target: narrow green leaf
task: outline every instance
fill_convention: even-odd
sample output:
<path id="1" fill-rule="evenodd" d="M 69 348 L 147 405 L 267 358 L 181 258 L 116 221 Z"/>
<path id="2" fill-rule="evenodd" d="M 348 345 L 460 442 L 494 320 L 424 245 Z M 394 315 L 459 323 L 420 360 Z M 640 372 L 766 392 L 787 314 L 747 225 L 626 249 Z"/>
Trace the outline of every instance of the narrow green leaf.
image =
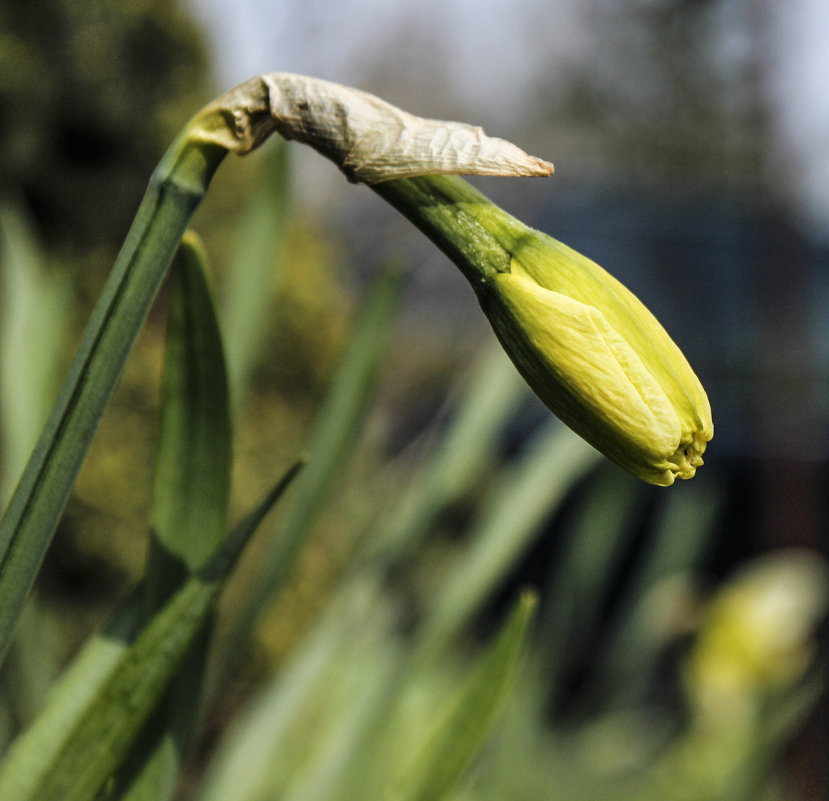
<path id="1" fill-rule="evenodd" d="M 328 614 L 290 655 L 287 663 L 251 701 L 241 715 L 226 732 L 215 757 L 211 762 L 199 797 L 200 801 L 219 801 L 231 797 L 236 801 L 254 801 L 277 787 L 297 740 L 296 728 L 303 712 L 315 705 L 328 684 L 352 638 L 349 625 L 354 623 L 344 614 L 351 610 L 351 605 L 343 604 Z"/>
<path id="2" fill-rule="evenodd" d="M 0 432 L 3 447 L 0 453 L 0 504 L 5 504 L 35 443 L 58 387 L 59 369 L 63 356 L 71 300 L 69 284 L 61 273 L 47 271 L 31 227 L 16 208 L 5 206 L 0 210 L 0 373 L 5 378 L 0 384 Z"/>
<path id="3" fill-rule="evenodd" d="M 1 206 L 0 211 L 0 377 L 0 468 L 0 509 L 10 496 L 36 440 L 57 391 L 71 300 L 69 284 L 64 273 L 48 269 L 30 223 L 16 206 Z M 52 636 L 52 620 L 33 596 L 24 609 L 10 655 L 3 674 L 5 695 L 14 719 L 19 724 L 29 723 L 42 701 L 59 668 L 56 638 Z"/>
<path id="4" fill-rule="evenodd" d="M 127 651 L 139 627 L 141 603 L 140 592 L 134 592 L 103 630 L 92 635 L 49 691 L 43 708 L 29 727 L 13 741 L 0 766 L 0 797 L 4 799 L 36 799 L 36 788 L 57 758 L 74 730 L 76 722 L 110 678 Z"/>
<path id="5" fill-rule="evenodd" d="M 227 359 L 231 399 L 236 409 L 243 400 L 250 374 L 263 354 L 262 346 L 267 330 L 272 326 L 275 303 L 276 277 L 280 275 L 285 248 L 286 232 L 290 218 L 290 186 L 288 148 L 284 142 L 275 142 L 259 158 L 264 160 L 264 165 L 238 224 L 235 247 L 230 258 L 230 269 L 225 277 L 220 313 Z"/>
<path id="6" fill-rule="evenodd" d="M 155 478 L 151 519 L 152 540 L 147 575 L 150 606 L 154 609 L 186 573 L 199 568 L 222 539 L 225 531 L 231 478 L 231 433 L 226 372 L 221 338 L 203 266 L 207 260 L 195 234 L 189 233 L 184 237 L 174 266 L 162 387 L 161 432 Z M 171 569 L 173 576 L 164 575 Z"/>
<path id="7" fill-rule="evenodd" d="M 558 423 L 553 423 L 535 439 L 529 452 L 513 467 L 505 471 L 497 491 L 483 508 L 471 536 L 471 545 L 462 558 L 462 564 L 439 591 L 433 601 L 431 610 L 421 633 L 421 648 L 426 652 L 438 649 L 457 631 L 493 590 L 509 569 L 525 551 L 543 521 L 562 500 L 575 481 L 599 460 L 599 454 L 571 431 Z"/>
<path id="8" fill-rule="evenodd" d="M 514 410 L 519 400 L 529 394 L 526 385 L 500 347 L 496 345 L 482 352 L 464 382 L 450 428 L 445 432 L 435 450 L 414 478 L 409 478 L 402 498 L 396 502 L 388 518 L 380 521 L 375 534 L 367 540 L 364 559 L 378 559 L 389 562 L 405 558 L 418 544 L 439 512 L 473 486 L 490 463 L 507 416 Z"/>
<path id="9" fill-rule="evenodd" d="M 189 220 L 204 195 L 212 175 L 227 152 L 222 148 L 204 143 L 186 130 L 172 146 L 155 172 L 130 231 L 88 325 L 57 400 L 0 523 L 0 659 L 4 654 L 15 624 L 52 537 L 65 504 L 105 408 L 175 250 Z"/>
<path id="10" fill-rule="evenodd" d="M 514 680 L 536 602 L 535 595 L 525 593 L 495 641 L 489 648 L 457 694 L 441 720 L 406 774 L 397 791 L 390 796 L 401 801 L 439 801 L 447 795 L 465 775 L 488 738 Z"/>
<path id="11" fill-rule="evenodd" d="M 347 799 L 365 798 L 365 787 L 382 787 L 396 764 L 397 754 L 384 752 L 396 738 L 395 732 L 405 711 L 401 705 L 407 693 L 416 691 L 416 685 L 434 666 L 438 656 L 443 655 L 451 638 L 487 597 L 537 531 L 540 522 L 560 500 L 575 480 L 600 458 L 599 454 L 570 431 L 556 424 L 538 440 L 523 461 L 505 475 L 498 491 L 486 506 L 472 536 L 471 548 L 465 552 L 458 567 L 437 590 L 429 613 L 415 634 L 414 647 L 404 666 L 384 690 L 386 694 L 385 712 L 378 716 L 372 729 L 362 741 L 354 744 L 352 768 L 342 774 L 332 797 Z"/>
<path id="12" fill-rule="evenodd" d="M 291 652 L 287 660 L 249 704 L 228 731 L 214 758 L 199 797 L 200 801 L 219 801 L 231 797 L 236 801 L 255 801 L 267 797 L 317 799 L 321 784 L 332 783 L 343 800 L 342 761 L 352 762 L 354 744 L 366 738 L 359 727 L 376 723 L 377 715 L 372 707 L 378 698 L 387 711 L 388 699 L 384 689 L 390 678 L 399 674 L 403 657 L 401 644 L 390 638 L 393 619 L 378 583 L 364 576 L 355 576 L 333 594 L 322 616 Z"/>
<path id="13" fill-rule="evenodd" d="M 584 658 L 593 643 L 607 603 L 607 592 L 612 585 L 613 577 L 637 529 L 634 524 L 635 516 L 640 510 L 642 495 L 633 479 L 612 466 L 597 472 L 569 519 L 569 523 L 561 534 L 564 544 L 552 567 L 551 593 L 539 622 L 539 629 L 545 632 L 541 646 L 546 656 L 545 663 L 553 702 L 560 700 L 559 694 L 569 692 L 569 686 L 564 679 L 564 669 Z"/>
<path id="14" fill-rule="evenodd" d="M 196 570 L 219 544 L 225 531 L 231 479 L 231 434 L 226 373 L 219 330 L 204 270 L 206 258 L 196 234 L 186 233 L 173 263 L 165 360 L 162 382 L 161 433 L 151 516 L 151 538 L 145 582 L 144 607 L 147 618 L 156 612 L 189 574 Z M 172 797 L 199 707 L 210 627 L 209 621 L 183 661 L 162 704 L 149 721 L 128 760 L 121 780 L 128 788 L 123 801 L 160 801 Z"/>
<path id="15" fill-rule="evenodd" d="M 185 583 L 182 588 L 144 630 L 120 662 L 116 671 L 78 721 L 72 734 L 33 797 L 42 801 L 53 800 L 91 799 L 120 764 L 134 738 L 154 706 L 206 618 L 218 593 L 220 584 L 197 577 Z"/>
<path id="16" fill-rule="evenodd" d="M 0 768 L 0 796 L 5 801 L 92 801 L 104 783 L 120 765 L 131 744 L 158 701 L 208 616 L 224 583 L 249 539 L 264 517 L 298 472 L 297 463 L 246 519 L 240 523 L 204 565 L 182 585 L 161 610 L 141 631 L 129 647 L 118 655 L 114 665 L 91 699 L 74 713 L 72 727 L 67 727 L 59 743 L 51 743 L 53 757 L 48 761 L 42 761 L 37 742 L 28 741 L 25 755 L 36 774 L 19 772 L 21 763 L 13 760 Z M 54 712 L 59 719 L 67 716 L 64 709 Z M 32 766 L 31 753 L 39 754 L 37 762 Z"/>
<path id="17" fill-rule="evenodd" d="M 267 585 L 271 590 L 279 585 L 290 570 L 303 543 L 305 536 L 320 510 L 333 481 L 341 470 L 361 430 L 390 337 L 391 328 L 403 284 L 403 273 L 389 269 L 378 278 L 361 312 L 332 382 L 331 389 L 317 417 L 307 451 L 310 458 L 308 469 L 297 486 L 297 491 L 278 539 L 273 539 L 273 547 L 267 558 Z"/>
<path id="18" fill-rule="evenodd" d="M 249 591 L 245 606 L 237 616 L 227 653 L 232 660 L 242 643 L 246 641 L 268 599 L 280 590 L 304 545 L 311 526 L 322 509 L 333 482 L 342 470 L 362 428 L 386 349 L 403 282 L 401 272 L 389 270 L 381 275 L 361 311 L 324 403 L 318 414 L 307 450 L 310 464 L 297 485 L 296 492 L 280 523 L 278 536 L 273 538 L 263 556 L 259 573 Z"/>

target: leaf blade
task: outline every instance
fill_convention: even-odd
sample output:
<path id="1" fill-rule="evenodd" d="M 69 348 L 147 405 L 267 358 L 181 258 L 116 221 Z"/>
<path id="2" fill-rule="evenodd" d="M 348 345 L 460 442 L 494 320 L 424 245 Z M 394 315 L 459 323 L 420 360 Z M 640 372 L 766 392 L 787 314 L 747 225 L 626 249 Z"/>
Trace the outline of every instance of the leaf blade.
<path id="1" fill-rule="evenodd" d="M 54 758 L 47 764 L 39 761 L 37 777 L 27 776 L 22 783 L 15 764 L 4 764 L 0 769 L 0 795 L 6 801 L 92 801 L 102 785 L 118 766 L 173 675 L 208 614 L 246 544 L 267 513 L 293 480 L 302 465 L 298 462 L 233 531 L 198 572 L 191 576 L 142 630 L 126 650 L 117 654 L 114 666 L 96 687 L 93 696 L 64 729 L 60 742 L 53 746 Z M 38 752 L 30 741 L 29 749 Z"/>
<path id="2" fill-rule="evenodd" d="M 166 348 L 162 382 L 161 431 L 151 514 L 151 535 L 143 597 L 145 617 L 157 611 L 187 576 L 192 574 L 219 544 L 226 530 L 231 478 L 231 429 L 227 377 L 221 336 L 206 276 L 206 255 L 196 234 L 185 233 L 172 267 Z M 134 747 L 119 777 L 126 789 L 121 797 L 126 801 L 142 800 L 161 801 L 173 794 L 198 714 L 212 620 L 208 618 L 179 668 L 166 695 Z"/>
<path id="3" fill-rule="evenodd" d="M 264 553 L 259 575 L 255 577 L 245 605 L 237 615 L 233 633 L 225 650 L 227 660 L 231 660 L 254 627 L 259 615 L 271 597 L 281 589 L 293 566 L 330 488 L 344 466 L 361 430 L 386 349 L 392 322 L 402 287 L 403 274 L 390 270 L 380 276 L 360 313 L 353 332 L 332 382 L 332 387 L 317 416 L 307 450 L 310 457 L 308 468 L 298 485 L 292 502 L 287 510 L 277 538 L 273 539 Z M 225 664 L 218 672 L 223 675 L 227 668 Z"/>
<path id="4" fill-rule="evenodd" d="M 196 140 L 186 128 L 157 168 L 111 274 L 92 315 L 50 415 L 0 522 L 0 659 L 4 655 L 17 620 L 32 585 L 105 408 L 188 221 L 199 204 L 225 152 Z"/>
<path id="5" fill-rule="evenodd" d="M 435 728 L 430 738 L 415 759 L 402 787 L 393 797 L 403 801 L 439 801 L 453 789 L 465 774 L 485 742 L 516 676 L 520 656 L 523 650 L 536 604 L 536 597 L 527 591 L 522 595 L 501 631 L 472 671 L 441 722 Z"/>

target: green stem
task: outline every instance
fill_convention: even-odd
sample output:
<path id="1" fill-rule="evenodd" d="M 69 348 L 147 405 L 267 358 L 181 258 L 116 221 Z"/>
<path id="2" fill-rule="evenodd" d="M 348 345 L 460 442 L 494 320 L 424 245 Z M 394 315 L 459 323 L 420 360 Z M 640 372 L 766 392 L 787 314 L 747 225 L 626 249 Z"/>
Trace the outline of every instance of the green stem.
<path id="1" fill-rule="evenodd" d="M 516 239 L 527 234 L 528 229 L 464 180 L 454 176 L 425 176 L 382 182 L 370 186 L 374 191 L 407 218 L 441 249 L 459 268 L 477 291 L 483 288 L 498 273 L 509 272 L 511 255 Z"/>
<path id="2" fill-rule="evenodd" d="M 0 524 L 0 659 L 5 652 L 15 624 L 33 582 L 100 419 L 184 231 L 204 195 L 212 176 L 227 152 L 224 148 L 201 141 L 189 126 L 169 150 L 154 173 L 130 231 L 88 325 L 55 405 Z"/>

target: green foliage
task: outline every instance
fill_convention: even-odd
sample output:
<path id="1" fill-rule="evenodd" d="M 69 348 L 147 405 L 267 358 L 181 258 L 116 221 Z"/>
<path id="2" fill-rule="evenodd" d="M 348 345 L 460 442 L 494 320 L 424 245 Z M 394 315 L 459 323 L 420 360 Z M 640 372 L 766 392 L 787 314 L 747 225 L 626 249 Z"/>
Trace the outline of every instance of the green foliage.
<path id="1" fill-rule="evenodd" d="M 0 9 L 0 170 L 6 188 L 25 200 L 48 247 L 70 244 L 84 248 L 117 247 L 159 155 L 186 119 L 181 111 L 195 105 L 206 90 L 206 50 L 196 27 L 173 1 L 122 4 L 116 0 L 91 0 L 80 5 L 70 0 L 34 0 L 25 7 L 5 2 Z"/>
<path id="2" fill-rule="evenodd" d="M 0 498 L 5 504 L 33 446 L 53 399 L 58 383 L 58 371 L 64 356 L 62 343 L 68 327 L 69 307 L 69 289 L 66 279 L 55 270 L 48 269 L 31 226 L 19 209 L 7 206 L 0 210 L 0 267 L 2 271 L 2 310 L 0 316 L 0 367 L 4 376 L 14 376 L 14 381 L 4 381 L 0 387 L 0 413 L 3 417 L 2 428 L 3 435 L 2 468 L 0 472 Z M 40 315 L 51 322 L 47 325 L 38 324 Z"/>
<path id="3" fill-rule="evenodd" d="M 481 659 L 475 670 L 458 689 L 434 730 L 427 734 L 413 764 L 401 780 L 399 789 L 390 795 L 410 801 L 435 801 L 446 797 L 464 775 L 486 739 L 509 690 L 535 599 L 525 594 L 497 639 Z"/>
<path id="4" fill-rule="evenodd" d="M 55 405 L 0 524 L 0 655 L 5 653 L 15 623 L 18 618 L 104 410 L 188 222 L 204 193 L 225 152 L 196 146 L 184 136 L 173 144 L 156 170 L 136 218 L 86 330 Z"/>
<path id="5" fill-rule="evenodd" d="M 231 431 L 227 379 L 221 339 L 204 273 L 205 257 L 196 236 L 188 232 L 183 239 L 173 266 L 162 389 L 161 436 L 150 520 L 151 534 L 143 596 L 145 618 L 158 611 L 186 577 L 198 570 L 219 545 L 226 530 L 231 481 Z M 134 769 L 136 776 L 123 779 L 131 786 L 123 798 L 161 800 L 173 796 L 199 706 L 211 624 L 209 620 L 197 636 L 154 715 L 149 718 L 143 738 L 139 738 L 126 772 Z"/>
<path id="6" fill-rule="evenodd" d="M 285 230 L 265 223 L 290 206 L 284 152 L 275 163 L 273 195 L 261 188 L 241 225 L 245 232 L 216 315 L 202 248 L 185 228 L 223 154 L 210 147 L 177 141 L 157 171 L 37 447 L 3 521 L 0 561 L 0 628 L 11 648 L 2 683 L 9 698 L 32 676 L 31 701 L 10 708 L 8 730 L 16 734 L 0 764 L 2 801 L 195 798 L 201 801 L 420 801 L 724 799 L 754 798 L 762 785 L 774 799 L 773 761 L 814 703 L 819 687 L 809 670 L 812 630 L 824 612 L 826 577 L 811 554 L 792 561 L 796 600 L 777 629 L 763 617 L 774 594 L 763 581 L 719 587 L 711 605 L 694 590 L 719 514 L 720 494 L 714 471 L 673 492 L 649 517 L 653 498 L 556 421 L 543 423 L 503 455 L 514 421 L 527 417 L 529 395 L 502 352 L 486 349 L 458 380 L 438 428 L 401 454 L 384 452 L 377 391 L 388 360 L 403 283 L 400 270 L 383 271 L 366 295 L 305 440 L 308 461 L 241 573 L 241 599 L 228 608 L 234 632 L 212 642 L 217 602 L 252 535 L 299 471 L 298 464 L 227 534 L 231 489 L 233 425 L 244 425 L 272 296 L 263 291 L 262 252 L 287 253 Z M 59 610 L 23 606 L 106 404 L 174 253 L 161 393 L 160 432 L 144 576 L 125 602 L 55 678 L 55 661 L 37 639 L 46 625 L 65 622 Z M 59 349 L 64 290 L 40 279 L 42 267 L 19 219 L 5 216 L 3 276 L 12 310 L 0 320 L 2 371 L 22 380 L 2 383 L 3 488 L 22 467 L 18 456 L 45 415 L 46 404 L 21 402 L 50 395 Z M 298 621 L 275 664 L 262 657 L 241 702 L 203 709 L 205 702 L 223 701 L 256 636 L 297 611 Z M 744 650 L 718 649 L 723 618 L 703 614 L 735 596 L 725 618 Z M 53 318 L 55 327 L 30 325 L 34 314 Z M 299 591 L 310 563 L 311 591 Z"/>
<path id="7" fill-rule="evenodd" d="M 14 378 L 0 382 L 0 505 L 5 506 L 47 415 L 58 385 L 58 375 L 63 359 L 63 341 L 68 328 L 70 289 L 65 278 L 49 266 L 29 223 L 19 209 L 8 205 L 0 210 L 0 305 L 0 375 Z M 8 661 L 4 678 L 8 686 L 8 713 L 16 724 L 30 718 L 42 702 L 44 694 L 56 674 L 59 657 L 50 625 L 37 599 L 32 597 L 18 628 L 17 641 Z M 41 324 L 44 318 L 50 321 L 48 325 Z"/>
<path id="8" fill-rule="evenodd" d="M 42 761 L 43 749 L 39 738 L 32 737 L 20 747 L 21 759 L 38 755 L 35 770 L 18 768 L 10 758 L 0 777 L 0 788 L 8 799 L 94 799 L 105 782 L 120 765 L 141 727 L 152 711 L 202 627 L 242 549 L 265 515 L 293 477 L 292 470 L 233 532 L 202 568 L 184 581 L 172 597 L 128 643 L 82 709 L 76 711 L 50 762 Z M 47 742 L 54 742 L 55 730 L 47 730 L 43 735 Z"/>

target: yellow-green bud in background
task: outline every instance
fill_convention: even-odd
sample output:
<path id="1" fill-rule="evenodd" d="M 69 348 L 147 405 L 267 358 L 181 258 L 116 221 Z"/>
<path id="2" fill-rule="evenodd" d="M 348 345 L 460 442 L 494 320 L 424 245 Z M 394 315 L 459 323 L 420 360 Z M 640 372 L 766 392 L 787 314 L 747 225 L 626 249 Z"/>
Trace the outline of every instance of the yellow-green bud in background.
<path id="1" fill-rule="evenodd" d="M 740 708 L 746 709 L 769 695 L 792 686 L 803 677 L 817 653 L 816 631 L 826 616 L 829 594 L 829 569 L 819 553 L 804 549 L 791 548 L 768 553 L 743 566 L 713 597 L 703 615 L 700 628 L 684 667 L 683 676 L 690 699 L 698 711 L 715 719 L 732 715 Z"/>
<path id="2" fill-rule="evenodd" d="M 630 291 L 597 264 L 544 234 L 530 231 L 514 243 L 508 272 L 499 272 L 479 293 L 482 306 L 503 346 L 531 388 L 562 421 L 617 464 L 649 483 L 665 486 L 694 476 L 713 430 L 710 406 L 703 388 L 680 350 L 646 307 Z"/>

